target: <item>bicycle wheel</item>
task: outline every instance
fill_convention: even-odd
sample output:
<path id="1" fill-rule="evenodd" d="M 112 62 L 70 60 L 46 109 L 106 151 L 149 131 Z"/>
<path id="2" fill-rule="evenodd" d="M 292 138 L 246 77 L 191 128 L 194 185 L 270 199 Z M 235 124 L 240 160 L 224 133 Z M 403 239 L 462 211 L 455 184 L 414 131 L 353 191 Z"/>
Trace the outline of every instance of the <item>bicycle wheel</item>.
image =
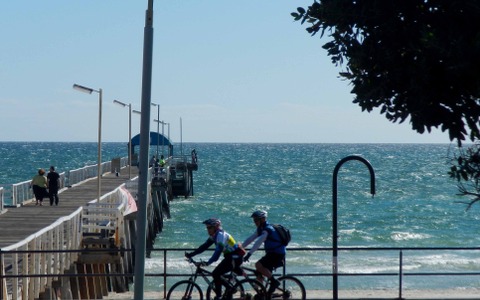
<path id="1" fill-rule="evenodd" d="M 174 299 L 177 300 L 177 299 L 186 300 L 203 300 L 203 296 L 202 291 L 199 285 L 194 282 L 186 280 L 184 280 L 176 283 L 169 289 L 166 300 Z"/>
<path id="2" fill-rule="evenodd" d="M 255 279 L 248 278 L 239 281 L 235 284 L 231 290 L 227 291 L 227 299 L 236 300 L 266 300 L 266 291 L 264 286 L 259 281 Z"/>
<path id="3" fill-rule="evenodd" d="M 271 295 L 271 299 L 279 299 L 286 300 L 284 299 L 301 300 L 306 300 L 306 293 L 305 288 L 302 282 L 296 278 L 292 276 L 287 276 L 282 277 L 278 278 L 280 285 Z"/>

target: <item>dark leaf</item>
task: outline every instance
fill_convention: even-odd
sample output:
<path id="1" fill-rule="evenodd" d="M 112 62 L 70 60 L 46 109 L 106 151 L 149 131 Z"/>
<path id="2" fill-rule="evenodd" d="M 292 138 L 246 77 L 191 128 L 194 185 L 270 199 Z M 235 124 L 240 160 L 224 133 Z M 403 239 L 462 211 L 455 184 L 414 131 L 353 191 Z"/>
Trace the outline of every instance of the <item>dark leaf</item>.
<path id="1" fill-rule="evenodd" d="M 301 15 L 302 13 L 302 15 L 306 13 L 305 9 L 301 7 L 298 7 L 297 10 Z"/>

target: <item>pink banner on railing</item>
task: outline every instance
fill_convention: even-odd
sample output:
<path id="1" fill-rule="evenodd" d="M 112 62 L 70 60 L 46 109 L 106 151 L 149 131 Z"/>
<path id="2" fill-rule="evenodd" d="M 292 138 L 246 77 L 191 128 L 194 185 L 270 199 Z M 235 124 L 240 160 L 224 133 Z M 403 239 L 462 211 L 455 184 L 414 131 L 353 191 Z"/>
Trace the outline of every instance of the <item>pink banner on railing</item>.
<path id="1" fill-rule="evenodd" d="M 136 202 L 134 198 L 128 190 L 123 186 L 119 189 L 122 193 L 123 197 L 127 197 L 127 208 L 124 212 L 124 216 L 136 212 L 137 210 Z"/>

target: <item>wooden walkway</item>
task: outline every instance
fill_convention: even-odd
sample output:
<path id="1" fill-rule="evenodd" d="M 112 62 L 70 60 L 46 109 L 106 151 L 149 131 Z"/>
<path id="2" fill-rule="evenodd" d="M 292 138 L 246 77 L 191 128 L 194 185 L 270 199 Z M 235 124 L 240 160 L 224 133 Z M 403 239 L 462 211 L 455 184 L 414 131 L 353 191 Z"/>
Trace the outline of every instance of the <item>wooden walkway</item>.
<path id="1" fill-rule="evenodd" d="M 49 199 L 45 198 L 43 202 L 43 206 L 36 206 L 34 201 L 17 208 L 8 208 L 5 213 L 0 214 L 0 228 L 2 228 L 0 235 L 0 249 L 11 245 L 23 240 L 29 236 L 50 225 L 62 217 L 67 216 L 74 212 L 80 207 L 97 198 L 97 178 L 92 178 L 70 188 L 66 188 L 59 193 L 59 206 L 50 206 Z M 101 185 L 101 195 L 107 194 L 129 180 L 129 168 L 127 167 L 122 169 L 118 177 L 113 173 L 106 173 L 102 176 Z M 137 167 L 131 167 L 131 178 L 138 176 L 138 171 Z"/>

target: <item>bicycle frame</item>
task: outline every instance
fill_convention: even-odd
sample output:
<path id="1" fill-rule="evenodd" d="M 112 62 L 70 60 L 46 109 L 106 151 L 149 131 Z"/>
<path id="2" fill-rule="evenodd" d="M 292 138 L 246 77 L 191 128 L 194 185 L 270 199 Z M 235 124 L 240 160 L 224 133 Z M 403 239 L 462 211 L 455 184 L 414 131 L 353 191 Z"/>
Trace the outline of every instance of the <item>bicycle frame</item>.
<path id="1" fill-rule="evenodd" d="M 213 288 L 213 280 L 209 279 L 212 277 L 212 272 L 209 271 L 201 267 L 201 262 L 198 262 L 191 258 L 188 258 L 189 262 L 194 264 L 196 267 L 196 271 L 189 277 L 189 281 L 194 282 L 200 277 L 203 278 L 207 285 Z M 225 274 L 220 277 L 222 282 L 223 286 L 228 290 L 232 289 L 235 284 L 239 281 L 235 272 L 232 271 L 228 273 L 230 274 Z M 230 280 L 233 279 L 233 282 Z"/>
<path id="2" fill-rule="evenodd" d="M 253 268 L 244 266 L 243 265 L 239 267 L 244 271 L 243 277 L 249 278 L 249 275 L 255 275 L 256 279 L 258 276 L 262 276 L 262 278 L 264 277 L 260 272 Z"/>
<path id="3" fill-rule="evenodd" d="M 189 258 L 189 262 L 194 264 L 196 266 L 196 270 L 189 278 L 190 281 L 194 282 L 200 277 L 204 279 L 204 280 L 207 284 L 209 287 L 213 282 L 213 280 L 208 279 L 212 277 L 212 273 L 209 271 L 203 268 L 202 269 L 201 262 L 196 261 L 191 258 Z"/>
<path id="4" fill-rule="evenodd" d="M 243 275 L 247 278 L 243 279 L 238 278 L 239 275 L 233 270 L 228 273 L 224 274 L 220 277 L 222 284 L 225 288 L 223 296 L 231 297 L 232 294 L 237 293 L 243 298 L 243 293 L 249 293 L 244 290 L 245 285 L 248 281 L 248 287 L 253 288 L 254 292 L 251 294 L 256 294 L 265 295 L 265 289 L 261 283 L 248 277 L 245 271 L 243 271 Z M 202 262 L 198 262 L 189 257 L 188 261 L 196 266 L 196 270 L 188 279 L 183 281 L 187 285 L 185 297 L 189 297 L 194 289 L 198 290 L 200 288 L 196 282 L 199 277 L 202 277 L 208 286 L 206 293 L 207 299 L 211 299 L 212 293 L 214 290 L 214 281 L 210 279 L 213 273 L 203 268 L 202 267 Z M 173 285 L 167 297 L 169 299 L 170 294 L 177 286 Z M 176 283 L 181 284 L 182 280 Z M 199 294 L 202 294 L 201 290 Z"/>

